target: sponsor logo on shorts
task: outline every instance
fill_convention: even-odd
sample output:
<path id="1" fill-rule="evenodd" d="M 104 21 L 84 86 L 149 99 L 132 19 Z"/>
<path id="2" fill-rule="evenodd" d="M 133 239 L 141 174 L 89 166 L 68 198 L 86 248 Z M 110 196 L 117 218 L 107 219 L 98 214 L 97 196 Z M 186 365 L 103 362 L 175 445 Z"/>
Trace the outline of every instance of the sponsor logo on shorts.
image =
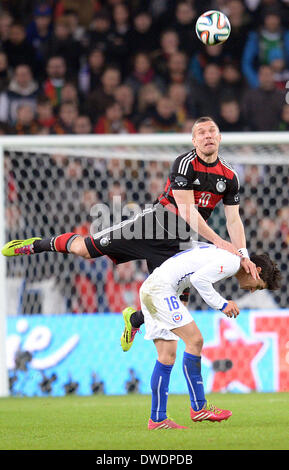
<path id="1" fill-rule="evenodd" d="M 176 323 L 180 322 L 182 319 L 183 318 L 181 313 L 177 312 L 178 313 L 174 313 L 174 315 L 172 317 L 173 321 Z"/>

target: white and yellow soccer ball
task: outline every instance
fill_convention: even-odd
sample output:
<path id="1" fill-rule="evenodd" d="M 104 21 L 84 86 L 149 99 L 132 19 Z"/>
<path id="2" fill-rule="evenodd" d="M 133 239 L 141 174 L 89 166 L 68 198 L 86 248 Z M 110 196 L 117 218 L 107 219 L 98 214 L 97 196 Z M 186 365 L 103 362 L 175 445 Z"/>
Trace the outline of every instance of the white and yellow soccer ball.
<path id="1" fill-rule="evenodd" d="M 225 14 L 219 11 L 211 10 L 204 13 L 197 19 L 196 26 L 196 33 L 199 39 L 206 45 L 213 45 L 220 44 L 226 41 L 230 34 L 231 30 L 231 26 L 229 20 Z"/>

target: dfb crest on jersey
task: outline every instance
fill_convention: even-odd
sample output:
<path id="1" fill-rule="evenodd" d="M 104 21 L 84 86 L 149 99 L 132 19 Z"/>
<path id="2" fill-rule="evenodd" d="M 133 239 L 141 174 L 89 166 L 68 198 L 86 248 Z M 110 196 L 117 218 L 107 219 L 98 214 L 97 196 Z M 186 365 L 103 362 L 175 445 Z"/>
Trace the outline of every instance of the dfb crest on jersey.
<path id="1" fill-rule="evenodd" d="M 181 176 L 177 176 L 175 179 L 175 183 L 180 187 L 186 187 L 188 183 L 187 179 L 185 177 Z"/>
<path id="2" fill-rule="evenodd" d="M 221 179 L 217 179 L 216 188 L 218 192 L 223 193 L 225 191 L 226 187 L 226 180 Z"/>

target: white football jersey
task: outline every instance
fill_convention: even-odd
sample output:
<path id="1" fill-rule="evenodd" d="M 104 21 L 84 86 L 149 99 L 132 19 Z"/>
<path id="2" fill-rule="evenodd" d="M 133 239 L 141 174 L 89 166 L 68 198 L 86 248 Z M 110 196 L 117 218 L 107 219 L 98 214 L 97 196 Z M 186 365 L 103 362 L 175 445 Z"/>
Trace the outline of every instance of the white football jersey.
<path id="1" fill-rule="evenodd" d="M 240 268 L 241 257 L 232 254 L 226 250 L 220 249 L 213 245 L 204 243 L 194 242 L 192 248 L 177 254 L 167 260 L 156 270 L 158 278 L 161 278 L 166 284 L 171 286 L 179 296 L 188 287 L 193 286 L 199 293 L 203 299 L 210 307 L 219 310 L 228 301 L 223 297 L 214 289 L 213 284 L 219 281 L 232 276 L 237 273 Z"/>

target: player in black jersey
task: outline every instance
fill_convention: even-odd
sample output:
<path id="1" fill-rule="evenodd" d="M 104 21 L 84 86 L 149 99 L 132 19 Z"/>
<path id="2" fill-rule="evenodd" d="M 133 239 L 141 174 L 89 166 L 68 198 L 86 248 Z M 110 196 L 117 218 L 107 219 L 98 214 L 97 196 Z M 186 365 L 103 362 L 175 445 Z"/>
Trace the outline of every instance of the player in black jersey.
<path id="1" fill-rule="evenodd" d="M 221 135 L 215 122 L 210 117 L 202 117 L 195 122 L 192 131 L 192 139 L 195 149 L 178 157 L 175 161 L 163 192 L 153 206 L 132 219 L 108 228 L 86 238 L 71 232 L 46 239 L 34 238 L 26 240 L 14 240 L 6 244 L 1 252 L 6 256 L 13 256 L 51 251 L 74 254 L 89 259 L 106 255 L 117 264 L 139 259 L 145 259 L 150 273 L 167 259 L 187 247 L 186 245 L 194 234 L 198 234 L 218 247 L 240 255 L 243 268 L 255 278 L 259 278 L 255 264 L 250 261 L 246 247 L 244 227 L 239 215 L 239 183 L 237 174 L 230 165 L 218 156 Z M 127 307 L 124 312 L 125 328 L 121 338 L 121 344 L 124 351 L 130 349 L 137 330 L 143 322 L 143 313 Z M 227 228 L 231 242 L 224 240 L 211 229 L 206 222 L 219 200 L 223 201 L 227 224 Z M 189 293 L 185 293 L 181 300 L 186 301 Z"/>

